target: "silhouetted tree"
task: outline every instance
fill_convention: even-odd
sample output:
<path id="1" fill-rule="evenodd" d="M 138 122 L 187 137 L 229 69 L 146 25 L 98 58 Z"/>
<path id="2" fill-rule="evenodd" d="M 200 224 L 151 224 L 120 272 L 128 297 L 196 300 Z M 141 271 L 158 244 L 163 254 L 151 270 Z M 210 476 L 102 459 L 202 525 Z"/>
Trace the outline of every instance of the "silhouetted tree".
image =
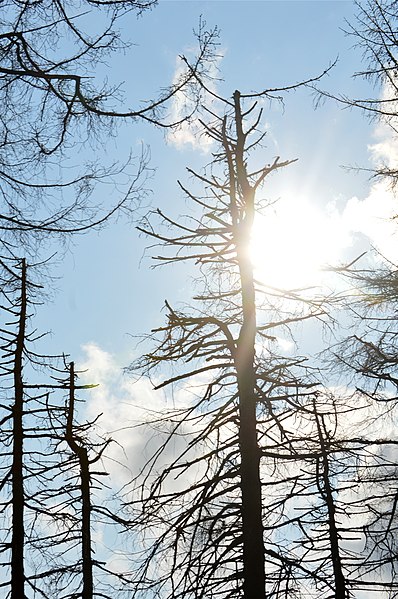
<path id="1" fill-rule="evenodd" d="M 57 494 L 57 505 L 53 510 L 52 517 L 58 524 L 56 533 L 49 543 L 53 545 L 51 552 L 54 569 L 49 572 L 52 585 L 52 593 L 62 593 L 66 597 L 80 597 L 84 599 L 92 599 L 96 597 L 114 597 L 122 592 L 123 596 L 129 596 L 129 580 L 119 573 L 114 573 L 106 564 L 106 559 L 114 556 L 112 550 L 104 556 L 103 551 L 99 550 L 99 557 L 94 557 L 95 549 L 93 533 L 110 525 L 112 536 L 116 533 L 115 527 L 125 526 L 123 520 L 117 515 L 118 507 L 112 491 L 108 494 L 108 489 L 102 481 L 108 475 L 101 462 L 111 441 L 110 438 L 101 438 L 98 433 L 97 419 L 80 423 L 77 419 L 77 390 L 88 389 L 96 385 L 78 385 L 74 361 L 70 362 L 56 377 L 57 386 L 68 394 L 64 405 L 50 413 L 53 433 L 50 451 L 60 459 L 55 473 Z"/>
<path id="2" fill-rule="evenodd" d="M 356 14 L 351 21 L 346 23 L 346 32 L 353 40 L 355 48 L 362 52 L 362 66 L 353 76 L 359 79 L 364 79 L 373 85 L 369 87 L 368 94 L 364 97 L 352 97 L 347 94 L 316 89 L 320 94 L 320 98 L 331 98 L 346 106 L 358 108 L 370 119 L 385 126 L 391 139 L 396 140 L 398 109 L 398 56 L 397 52 L 398 38 L 398 16 L 396 0 L 366 0 L 362 1 L 355 1 Z M 389 157 L 369 170 L 374 175 L 387 178 L 392 185 L 396 184 L 398 173 L 398 167 L 394 164 L 393 157 Z"/>
<path id="3" fill-rule="evenodd" d="M 16 304 L 19 309 L 17 329 L 15 340 L 13 371 L 15 400 L 12 409 L 12 464 L 11 468 L 12 490 L 12 523 L 11 554 L 11 599 L 19 597 L 25 597 L 24 588 L 25 577 L 24 572 L 24 509 L 23 466 L 23 424 L 24 398 L 23 369 L 23 360 L 25 351 L 27 311 L 26 263 L 23 259 L 21 269 L 21 294 Z M 12 357 L 12 353 L 8 353 L 8 356 Z"/>
<path id="4" fill-rule="evenodd" d="M 105 488 L 101 480 L 107 474 L 100 462 L 111 440 L 95 435 L 96 419 L 80 425 L 76 419 L 76 390 L 89 388 L 93 385 L 77 385 L 74 363 L 60 371 L 56 366 L 56 358 L 38 353 L 36 346 L 41 336 L 30 329 L 31 317 L 42 289 L 31 280 L 35 268 L 27 266 L 26 260 L 2 260 L 2 274 L 7 273 L 7 280 L 2 283 L 1 326 L 1 352 L 0 369 L 2 380 L 1 390 L 0 453 L 2 460 L 0 489 L 1 493 L 0 508 L 2 519 L 0 535 L 3 574 L 0 585 L 11 599 L 30 597 L 29 592 L 48 598 L 56 596 L 68 598 L 80 596 L 84 599 L 115 596 L 118 584 L 128 592 L 127 581 L 120 575 L 114 575 L 101 558 L 93 559 L 94 545 L 90 534 L 94 525 L 109 523 L 114 527 L 122 524 L 112 493 L 107 508 Z"/>
<path id="5" fill-rule="evenodd" d="M 162 86 L 158 96 L 135 107 L 126 107 L 119 88 L 96 84 L 109 56 L 128 47 L 130 41 L 122 39 L 119 27 L 122 17 L 126 22 L 130 13 L 140 14 L 155 5 L 157 1 L 111 0 L 107 2 L 47 0 L 21 2 L 11 0 L 2 4 L 0 19 L 0 100 L 2 107 L 0 130 L 0 239 L 3 255 L 8 252 L 19 257 L 21 244 L 34 255 L 40 245 L 33 243 L 49 236 L 82 231 L 102 224 L 117 211 L 131 210 L 140 194 L 146 157 L 127 158 L 124 164 L 107 164 L 99 159 L 103 136 L 108 139 L 117 121 L 122 119 L 132 121 L 143 120 L 160 127 L 169 127 L 177 124 L 166 117 L 165 108 L 177 93 L 190 95 L 192 110 L 200 99 L 194 76 L 203 75 L 214 56 L 215 32 L 207 32 L 202 22 L 198 32 L 198 55 L 172 84 Z M 94 185 L 103 183 L 120 183 L 118 194 L 112 203 L 99 200 L 100 187 L 96 186 L 96 198 L 92 198 Z M 123 171 L 131 183 L 120 192 L 122 185 L 118 176 Z M 88 158 L 75 160 L 76 152 L 84 149 Z M 107 188 L 106 197 L 112 196 Z"/>
<path id="6" fill-rule="evenodd" d="M 79 472 L 81 495 L 81 502 L 82 506 L 81 513 L 82 564 L 83 581 L 82 588 L 82 599 L 92 599 L 93 595 L 93 571 L 92 554 L 91 529 L 91 503 L 90 480 L 90 461 L 87 449 L 77 435 L 73 424 L 75 408 L 75 372 L 74 363 L 70 362 L 69 392 L 65 438 L 71 451 L 77 459 L 79 466 Z"/>
<path id="7" fill-rule="evenodd" d="M 271 425 L 272 415 L 265 412 L 259 417 L 259 430 L 264 432 L 261 438 L 263 483 L 266 487 L 267 509 L 264 520 L 266 533 L 273 539 L 275 551 L 284 557 L 284 572 L 275 586 L 276 596 L 282 597 L 291 595 L 335 598 L 360 597 L 363 591 L 378 597 L 393 594 L 396 589 L 394 548 L 394 499 L 396 490 L 394 454 L 397 444 L 397 439 L 387 413 L 382 406 L 377 409 L 374 400 L 359 390 L 342 387 L 323 388 L 319 385 L 317 389 L 275 405 L 274 419 L 278 419 L 279 439 Z"/>
<path id="8" fill-rule="evenodd" d="M 361 268 L 357 262 L 340 271 L 352 286 L 346 302 L 356 331 L 332 348 L 332 365 L 343 373 L 357 391 L 360 403 L 369 403 L 366 430 L 362 437 L 363 448 L 361 461 L 363 465 L 360 472 L 358 485 L 362 490 L 361 504 L 368 506 L 363 525 L 365 540 L 364 560 L 361 568 L 368 578 L 372 576 L 374 588 L 390 588 L 392 595 L 397 592 L 396 573 L 397 564 L 396 551 L 396 533 L 398 524 L 396 512 L 397 500 L 397 440 L 395 423 L 397 407 L 398 380 L 395 373 L 398 357 L 396 349 L 397 321 L 397 276 L 395 264 L 385 262 L 381 265 Z"/>
<path id="9" fill-rule="evenodd" d="M 364 573 L 363 583 L 373 590 L 390 589 L 391 596 L 396 596 L 396 532 L 397 476 L 396 435 L 392 423 L 396 417 L 397 376 L 395 372 L 397 361 L 396 343 L 397 303 L 397 267 L 381 255 L 373 260 L 371 256 L 364 267 L 359 260 L 339 270 L 350 285 L 344 301 L 354 324 L 354 332 L 332 348 L 332 368 L 341 372 L 357 390 L 360 404 L 368 401 L 370 405 L 368 418 L 373 427 L 368 427 L 369 445 L 365 443 L 359 453 L 367 467 L 362 469 L 357 483 L 363 494 L 361 500 L 368 513 L 363 519 L 365 538 L 364 559 L 360 570 Z M 398 21 L 397 2 L 393 0 L 356 2 L 356 16 L 347 26 L 347 32 L 362 52 L 364 66 L 354 76 L 370 81 L 373 85 L 367 97 L 353 98 L 325 93 L 348 105 L 361 109 L 365 114 L 384 127 L 392 142 L 396 141 L 398 86 Z M 369 170 L 386 181 L 395 192 L 398 170 L 392 153 L 382 162 Z"/>
<path id="10" fill-rule="evenodd" d="M 167 411 L 156 424 L 167 438 L 136 481 L 138 495 L 130 503 L 137 528 L 144 528 L 143 557 L 136 574 L 137 594 L 143 589 L 156 589 L 166 597 L 243 596 L 247 599 L 282 596 L 294 590 L 295 571 L 302 572 L 301 560 L 284 554 L 277 542 L 279 520 L 284 509 L 284 501 L 277 507 L 268 503 L 267 489 L 278 482 L 274 474 L 278 450 L 287 442 L 278 413 L 292 398 L 307 392 L 315 383 L 305 378 L 304 358 L 279 356 L 277 332 L 307 318 L 324 316 L 323 304 L 303 299 L 299 292 L 271 290 L 255 279 L 250 253 L 251 231 L 256 212 L 267 207 L 258 198 L 258 193 L 267 177 L 294 161 L 281 161 L 278 156 L 265 166 L 249 167 L 249 156 L 254 147 L 260 147 L 265 133 L 258 133 L 262 112 L 255 113 L 258 98 L 274 97 L 285 90 L 268 90 L 261 94 L 245 95 L 236 90 L 231 100 L 215 98 L 225 109 L 225 116 L 217 117 L 214 108 L 208 110 L 210 123 L 202 122 L 204 132 L 217 144 L 210 167 L 202 174 L 187 170 L 205 191 L 193 192 L 180 185 L 193 204 L 193 214 L 183 221 L 169 218 L 159 210 L 155 213 L 169 230 L 164 233 L 150 219 L 139 229 L 170 251 L 155 257 L 159 261 L 169 263 L 190 260 L 200 266 L 203 287 L 196 297 L 198 308 L 175 309 L 166 301 L 167 323 L 152 332 L 155 347 L 132 367 L 151 375 L 158 368 L 172 367 L 171 375 L 154 387 L 158 389 L 177 384 L 181 386 L 180 393 L 193 393 L 188 406 Z M 269 462 L 263 462 L 261 444 L 269 438 L 278 438 L 277 448 Z M 169 447 L 176 442 L 184 447 L 169 461 Z M 172 373 L 178 363 L 186 365 L 182 372 Z M 258 419 L 261 413 L 269 415 L 263 426 Z"/>
<path id="11" fill-rule="evenodd" d="M 2 295 L 1 362 L 0 366 L 3 383 L 2 388 L 2 410 L 4 415 L 1 421 L 1 452 L 4 462 L 1 485 L 4 496 L 2 503 L 2 511 L 5 521 L 6 536 L 3 540 L 2 547 L 3 552 L 10 552 L 10 558 L 1 565 L 8 564 L 10 579 L 2 583 L 2 587 L 9 587 L 9 598 L 26 597 L 26 583 L 29 579 L 25 570 L 25 549 L 29 533 L 26 529 L 26 514 L 31 508 L 30 501 L 35 502 L 34 496 L 30 496 L 25 483 L 38 467 L 37 474 L 39 479 L 44 465 L 39 466 L 35 459 L 40 452 L 37 445 L 26 449 L 27 439 L 32 436 L 32 419 L 28 425 L 26 420 L 41 414 L 46 400 L 43 395 L 32 395 L 26 388 L 26 367 L 42 363 L 42 359 L 31 348 L 34 336 L 28 328 L 29 308 L 32 309 L 33 301 L 29 297 L 36 286 L 28 278 L 26 260 L 9 261 L 1 260 L 1 266 L 5 276 L 2 281 Z M 26 464 L 27 455 L 33 458 L 33 464 Z M 43 434 L 38 433 L 39 440 Z"/>

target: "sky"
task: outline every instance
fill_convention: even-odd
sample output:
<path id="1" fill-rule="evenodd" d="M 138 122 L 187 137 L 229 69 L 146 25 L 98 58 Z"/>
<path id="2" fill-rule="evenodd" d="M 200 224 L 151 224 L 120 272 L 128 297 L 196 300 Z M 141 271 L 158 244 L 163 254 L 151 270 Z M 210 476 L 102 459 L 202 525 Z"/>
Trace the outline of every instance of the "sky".
<path id="1" fill-rule="evenodd" d="M 253 257 L 257 270 L 274 284 L 293 287 L 298 284 L 297 275 L 308 284 L 331 284 L 319 270 L 321 264 L 337 264 L 354 259 L 360 252 L 374 244 L 393 252 L 394 245 L 393 226 L 385 220 L 393 211 L 390 192 L 369 180 L 369 175 L 348 167 L 369 167 L 381 159 L 390 160 L 395 152 L 387 133 L 356 111 L 345 109 L 336 102 L 324 100 L 316 109 L 316 99 L 309 89 L 288 94 L 283 108 L 276 103 L 265 106 L 266 136 L 263 161 L 268 162 L 276 156 L 297 161 L 272 179 L 264 191 L 267 198 L 279 201 L 267 222 L 259 222 L 253 244 Z M 356 10 L 352 1 L 230 1 L 160 0 L 159 5 L 138 19 L 131 18 L 125 22 L 123 34 L 134 43 L 126 54 L 115 57 L 106 74 L 111 82 L 122 82 L 127 104 L 153 96 L 159 88 L 170 84 L 179 66 L 178 55 L 192 53 L 196 42 L 192 32 L 202 18 L 210 28 L 216 26 L 220 29 L 217 92 L 230 97 L 236 88 L 244 92 L 291 84 L 318 75 L 337 59 L 336 65 L 322 81 L 323 88 L 333 92 L 355 96 L 366 95 L 368 84 L 351 76 L 361 68 L 361 54 L 354 46 L 354 39 L 343 32 Z M 151 261 L 145 249 L 149 242 L 135 229 L 135 224 L 121 218 L 102 231 L 75 238 L 66 252 L 61 252 L 55 274 L 52 301 L 39 308 L 35 324 L 40 331 L 52 331 L 47 344 L 50 351 L 68 353 L 77 363 L 89 366 L 93 382 L 97 382 L 99 357 L 107 355 L 118 370 L 128 365 L 138 351 L 136 338 L 162 322 L 164 299 L 174 304 L 192 295 L 191 273 L 182 267 L 150 269 Z M 123 123 L 105 149 L 110 160 L 123 160 L 129 152 L 138 155 L 143 144 L 149 147 L 151 174 L 137 219 L 150 206 L 177 215 L 185 212 L 188 207 L 175 181 L 188 181 L 185 167 L 200 168 L 209 161 L 211 148 L 185 129 L 171 135 L 139 122 Z M 258 239 L 269 239 L 263 246 Z"/>
<path id="2" fill-rule="evenodd" d="M 370 168 L 382 160 L 394 161 L 397 151 L 387 130 L 354 111 L 326 99 L 316 107 L 315 95 L 305 88 L 287 95 L 284 108 L 276 103 L 264 105 L 267 134 L 260 161 L 269 162 L 277 156 L 298 161 L 272 178 L 263 191 L 267 198 L 278 201 L 266 220 L 257 222 L 251 251 L 258 274 L 276 286 L 294 287 L 301 283 L 331 287 L 336 284 L 320 267 L 348 262 L 374 245 L 391 260 L 397 259 L 394 225 L 388 220 L 395 210 L 391 191 L 356 167 Z M 131 474 L 121 464 L 124 453 L 130 457 L 130 469 L 137 471 L 149 450 L 145 429 L 138 429 L 135 435 L 125 427 L 140 420 L 144 408 L 160 409 L 165 399 L 164 392 L 154 393 L 149 382 L 142 380 L 134 384 L 122 371 L 139 353 L 138 338 L 163 322 L 165 298 L 174 306 L 193 295 L 192 273 L 184 265 L 152 269 L 148 241 L 123 216 L 103 230 L 75 238 L 67 251 L 59 251 L 51 301 L 38 309 L 35 328 L 52 333 L 45 343 L 47 352 L 67 353 L 85 373 L 83 380 L 100 385 L 91 391 L 87 406 L 88 419 L 103 411 L 108 429 L 114 433 L 120 444 L 112 449 L 113 469 L 118 484 L 124 484 Z M 361 68 L 361 54 L 344 30 L 356 11 L 352 1 L 326 1 L 161 0 L 157 7 L 137 20 L 132 17 L 125 22 L 123 34 L 134 43 L 129 51 L 110 60 L 107 76 L 112 83 L 122 82 L 127 104 L 156 95 L 156 90 L 171 83 L 179 66 L 178 55 L 194 52 L 195 41 L 192 32 L 202 18 L 209 25 L 220 29 L 217 92 L 228 97 L 237 89 L 246 92 L 287 85 L 318 75 L 336 60 L 336 65 L 321 82 L 323 89 L 357 98 L 369 93 L 368 83 L 351 76 Z M 124 123 L 105 146 L 109 160 L 122 160 L 131 152 L 138 156 L 143 144 L 149 147 L 151 173 L 146 185 L 148 190 L 136 215 L 137 219 L 150 207 L 177 215 L 187 212 L 187 204 L 177 185 L 177 179 L 187 182 L 186 166 L 199 169 L 210 161 L 212 148 L 185 128 L 170 136 L 145 123 Z"/>

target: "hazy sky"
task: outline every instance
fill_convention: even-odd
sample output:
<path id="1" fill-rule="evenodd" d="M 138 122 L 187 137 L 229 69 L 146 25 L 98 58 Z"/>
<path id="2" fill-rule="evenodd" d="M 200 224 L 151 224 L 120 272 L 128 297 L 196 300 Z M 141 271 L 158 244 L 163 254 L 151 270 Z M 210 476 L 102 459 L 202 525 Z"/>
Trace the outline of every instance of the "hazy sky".
<path id="1" fill-rule="evenodd" d="M 366 93 L 366 83 L 351 77 L 361 66 L 361 54 L 353 47 L 354 39 L 344 35 L 345 21 L 353 18 L 354 6 L 351 1 L 187 1 L 161 0 L 158 6 L 140 18 L 126 21 L 124 33 L 134 44 L 126 55 L 114 58 L 107 73 L 111 82 L 123 82 L 127 105 L 154 95 L 157 89 L 170 83 L 179 64 L 177 55 L 192 51 L 195 41 L 192 32 L 202 16 L 209 26 L 220 28 L 219 92 L 228 96 L 236 89 L 247 91 L 292 84 L 320 73 L 337 58 L 337 64 L 321 85 L 328 90 L 355 96 Z M 307 263 L 306 284 L 311 282 L 314 257 L 330 263 L 354 258 L 366 235 L 377 243 L 377 236 L 385 242 L 389 225 L 372 217 L 376 209 L 383 218 L 389 211 L 390 199 L 384 190 L 371 185 L 365 176 L 341 166 L 365 166 L 391 151 L 385 132 L 368 121 L 358 112 L 345 109 L 329 100 L 314 110 L 314 98 L 308 89 L 289 94 L 283 111 L 277 103 L 265 106 L 267 134 L 264 163 L 279 155 L 284 159 L 298 158 L 298 162 L 274 177 L 264 193 L 270 198 L 281 198 L 279 212 L 270 216 L 269 242 L 262 251 L 265 273 L 272 278 L 288 271 L 297 272 L 300 264 Z M 129 363 L 136 342 L 130 336 L 144 333 L 161 322 L 164 298 L 173 303 L 191 296 L 190 281 L 183 268 L 149 270 L 151 260 L 142 256 L 148 241 L 139 236 L 134 226 L 121 220 L 100 233 L 93 233 L 76 239 L 68 253 L 62 257 L 54 287 L 58 288 L 53 303 L 40 309 L 36 324 L 39 329 L 53 331 L 52 351 L 69 353 L 77 362 L 86 360 L 86 344 L 112 355 L 113 362 L 123 367 Z M 186 203 L 176 184 L 178 178 L 186 181 L 185 166 L 200 168 L 209 161 L 208 147 L 183 132 L 166 139 L 164 133 L 141 123 L 125 123 L 106 148 L 109 158 L 122 160 L 130 152 L 139 153 L 142 142 L 150 146 L 153 175 L 147 186 L 152 192 L 143 202 L 177 214 L 186 212 Z M 278 284 L 295 285 L 294 279 L 275 279 Z M 266 270 L 269 254 L 277 268 Z"/>

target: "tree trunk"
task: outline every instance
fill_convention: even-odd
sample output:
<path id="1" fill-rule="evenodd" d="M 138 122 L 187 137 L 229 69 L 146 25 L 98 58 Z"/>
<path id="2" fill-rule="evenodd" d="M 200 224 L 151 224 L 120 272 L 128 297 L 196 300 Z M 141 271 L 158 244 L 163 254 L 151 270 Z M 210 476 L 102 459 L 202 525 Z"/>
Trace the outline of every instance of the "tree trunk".
<path id="1" fill-rule="evenodd" d="M 93 599 L 93 567 L 91 551 L 91 506 L 90 483 L 90 464 L 88 454 L 86 447 L 77 444 L 73 429 L 73 423 L 75 399 L 75 379 L 74 362 L 70 362 L 70 368 L 69 391 L 69 400 L 66 433 L 66 439 L 71 449 L 78 459 L 79 465 L 80 484 L 82 508 L 81 521 L 81 530 L 82 542 L 81 546 L 82 556 L 82 574 L 83 578 L 82 593 L 82 599 Z"/>
<path id="2" fill-rule="evenodd" d="M 335 517 L 336 511 L 330 479 L 329 462 L 328 452 L 325 442 L 325 427 L 323 417 L 318 415 L 316 408 L 316 404 L 314 399 L 313 405 L 321 451 L 322 459 L 322 472 L 321 477 L 323 485 L 323 489 L 321 489 L 321 481 L 318 481 L 318 485 L 322 494 L 327 507 L 330 548 L 332 562 L 335 590 L 335 599 L 347 599 L 347 592 L 346 583 L 342 567 L 339 545 L 339 536 Z"/>
<path id="3" fill-rule="evenodd" d="M 255 295 L 253 269 L 249 254 L 250 237 L 254 216 L 254 191 L 249 184 L 244 161 L 245 136 L 242 129 L 242 117 L 240 103 L 240 95 L 237 90 L 234 95 L 237 142 L 235 150 L 235 175 L 233 199 L 239 194 L 240 201 L 244 203 L 245 209 L 243 218 L 234 224 L 236 239 L 237 256 L 241 282 L 242 314 L 242 324 L 238 341 L 236 364 L 239 399 L 239 415 L 240 419 L 239 436 L 240 456 L 241 460 L 240 481 L 242 500 L 243 558 L 243 585 L 244 599 L 265 599 L 264 545 L 263 536 L 261 483 L 260 476 L 260 453 L 257 438 L 255 354 L 256 316 Z"/>
<path id="4" fill-rule="evenodd" d="M 12 469 L 12 528 L 11 551 L 11 599 L 22 599 L 26 597 L 24 590 L 25 581 L 24 568 L 24 495 L 23 472 L 23 413 L 24 395 L 23 372 L 23 355 L 25 344 L 27 310 L 26 275 L 26 263 L 23 259 L 21 275 L 21 297 L 18 328 L 14 358 L 14 386 L 15 400 L 12 412 L 13 422 L 13 446 Z"/>

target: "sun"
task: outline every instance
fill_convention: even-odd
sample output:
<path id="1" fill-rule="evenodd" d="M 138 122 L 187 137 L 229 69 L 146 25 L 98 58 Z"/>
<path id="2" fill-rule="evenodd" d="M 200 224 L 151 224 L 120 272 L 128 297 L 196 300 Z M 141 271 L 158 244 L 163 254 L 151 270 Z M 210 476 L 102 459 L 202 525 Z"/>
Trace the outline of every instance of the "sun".
<path id="1" fill-rule="evenodd" d="M 289 290 L 324 286 L 327 276 L 326 267 L 337 263 L 342 248 L 347 243 L 336 214 L 321 210 L 302 198 L 294 197 L 287 197 L 256 216 L 252 232 L 252 238 L 250 251 L 256 278 L 266 285 Z"/>

